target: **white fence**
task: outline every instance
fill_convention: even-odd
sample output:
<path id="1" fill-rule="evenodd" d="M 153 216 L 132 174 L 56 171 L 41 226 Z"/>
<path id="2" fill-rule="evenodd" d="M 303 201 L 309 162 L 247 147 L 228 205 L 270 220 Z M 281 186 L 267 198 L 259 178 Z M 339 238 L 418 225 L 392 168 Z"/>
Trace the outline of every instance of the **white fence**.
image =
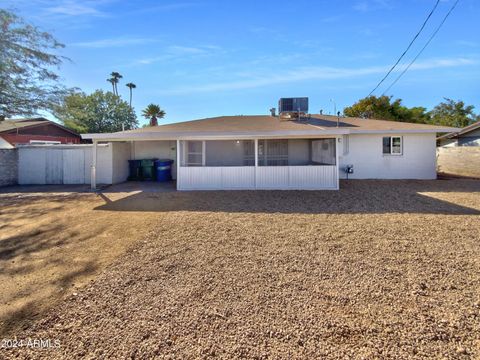
<path id="1" fill-rule="evenodd" d="M 178 169 L 177 186 L 178 190 L 202 190 L 265 189 L 304 190 L 317 190 L 338 189 L 338 170 L 336 165 L 331 166 L 264 166 L 256 167 L 252 166 L 238 167 L 181 167 Z"/>
<path id="2" fill-rule="evenodd" d="M 49 146 L 39 145 L 38 146 L 18 147 L 18 183 L 22 185 L 33 184 L 90 184 L 90 169 L 92 161 L 92 145 L 75 145 L 67 146 L 53 145 Z M 112 161 L 111 148 L 107 145 L 100 145 L 98 149 L 97 162 L 101 163 L 98 178 L 98 183 L 112 183 Z"/>

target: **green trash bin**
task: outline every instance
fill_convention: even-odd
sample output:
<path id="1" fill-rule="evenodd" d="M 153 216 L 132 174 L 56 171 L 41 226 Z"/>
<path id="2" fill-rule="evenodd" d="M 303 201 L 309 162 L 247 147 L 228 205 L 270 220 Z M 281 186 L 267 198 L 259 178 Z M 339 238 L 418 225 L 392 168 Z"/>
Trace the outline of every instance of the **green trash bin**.
<path id="1" fill-rule="evenodd" d="M 143 167 L 147 167 L 154 166 L 154 161 L 158 159 L 142 159 L 141 162 L 141 166 Z"/>
<path id="2" fill-rule="evenodd" d="M 154 161 L 158 159 L 142 159 L 141 162 L 141 170 L 142 180 L 152 181 L 155 180 L 155 172 Z"/>

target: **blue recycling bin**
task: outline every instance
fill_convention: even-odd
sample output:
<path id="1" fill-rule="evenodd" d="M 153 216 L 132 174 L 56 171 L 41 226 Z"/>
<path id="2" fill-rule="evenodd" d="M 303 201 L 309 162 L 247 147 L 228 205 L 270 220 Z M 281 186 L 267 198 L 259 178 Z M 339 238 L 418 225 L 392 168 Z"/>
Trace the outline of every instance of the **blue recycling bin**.
<path id="1" fill-rule="evenodd" d="M 172 165 L 174 161 L 170 159 L 160 159 L 154 161 L 154 166 L 156 175 L 156 179 L 158 182 L 162 182 L 171 181 L 172 179 L 171 168 L 172 170 Z"/>

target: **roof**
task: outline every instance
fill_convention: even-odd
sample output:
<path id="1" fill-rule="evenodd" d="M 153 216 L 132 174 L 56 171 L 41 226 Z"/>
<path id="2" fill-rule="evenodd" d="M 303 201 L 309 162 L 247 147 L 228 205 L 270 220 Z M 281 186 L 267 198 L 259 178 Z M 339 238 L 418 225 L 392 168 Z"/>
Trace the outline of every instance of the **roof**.
<path id="1" fill-rule="evenodd" d="M 241 115 L 239 116 L 223 116 L 143 128 L 110 134 L 83 134 L 82 138 L 107 140 L 164 139 L 207 138 L 218 138 L 253 137 L 264 136 L 268 137 L 291 136 L 312 136 L 372 133 L 428 133 L 447 132 L 459 129 L 447 127 L 391 121 L 344 117 L 340 117 L 337 125 L 337 116 L 319 115 L 311 115 L 300 120 L 289 120 L 278 117 L 263 115 Z"/>
<path id="2" fill-rule="evenodd" d="M 442 136 L 438 137 L 437 140 L 450 139 L 455 138 L 459 136 L 467 134 L 478 129 L 480 129 L 480 121 L 478 121 L 458 131 L 451 132 Z"/>
<path id="3" fill-rule="evenodd" d="M 38 117 L 34 118 L 9 119 L 0 122 L 0 133 L 18 129 L 21 128 L 25 128 L 39 126 L 47 124 L 51 124 L 71 133 L 78 136 L 76 132 L 65 127 L 59 124 L 42 117 Z"/>

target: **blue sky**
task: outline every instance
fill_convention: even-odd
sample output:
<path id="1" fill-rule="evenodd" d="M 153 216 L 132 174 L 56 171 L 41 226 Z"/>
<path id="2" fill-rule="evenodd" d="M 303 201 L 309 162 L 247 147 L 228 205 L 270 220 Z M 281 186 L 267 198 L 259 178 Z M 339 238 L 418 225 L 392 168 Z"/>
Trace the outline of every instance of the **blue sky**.
<path id="1" fill-rule="evenodd" d="M 110 0 L 0 0 L 1 7 L 15 9 L 25 18 L 53 34 L 67 46 L 61 53 L 73 60 L 62 67 L 61 73 L 67 86 L 78 86 L 87 93 L 99 88 L 109 90 L 111 85 L 105 81 L 111 71 L 118 71 L 125 77 L 119 87 L 124 98 L 128 99 L 128 90 L 124 84 L 130 81 L 136 84 L 133 103 L 137 113 L 149 103 L 158 103 L 167 111 L 166 123 L 219 115 L 267 114 L 270 107 L 276 106 L 279 97 L 306 96 L 310 97 L 310 112 L 333 113 L 333 98 L 340 109 L 367 95 L 404 50 L 436 1 L 426 0 L 253 1 L 249 0 L 235 1 L 193 0 L 165 1 L 143 0 L 132 1 Z M 460 99 L 476 106 L 479 113 L 480 75 L 480 2 L 476 0 L 460 0 L 459 4 L 433 41 L 416 63 L 388 94 L 402 99 L 407 106 L 425 106 L 430 109 L 445 97 Z M 416 55 L 455 0 L 442 0 L 422 35 L 403 61 L 407 63 Z M 396 76 L 392 76 L 375 94 L 379 96 Z"/>

